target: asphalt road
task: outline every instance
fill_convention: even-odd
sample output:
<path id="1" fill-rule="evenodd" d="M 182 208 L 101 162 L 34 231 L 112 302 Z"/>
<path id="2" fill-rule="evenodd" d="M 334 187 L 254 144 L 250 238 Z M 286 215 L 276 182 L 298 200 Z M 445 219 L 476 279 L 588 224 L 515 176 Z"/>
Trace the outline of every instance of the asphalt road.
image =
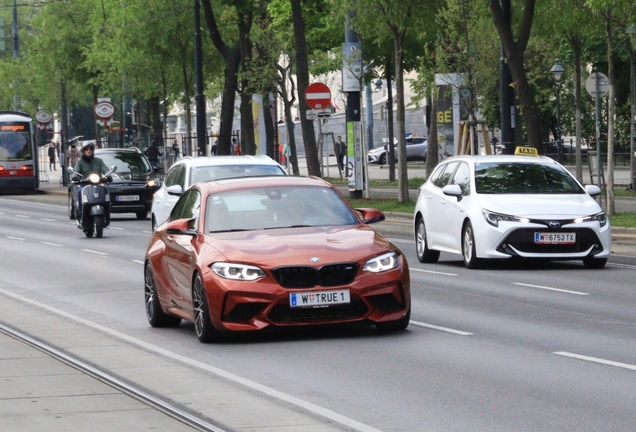
<path id="1" fill-rule="evenodd" d="M 4 252 L 0 265 L 0 301 L 20 303 L 10 310 L 27 309 L 31 316 L 16 313 L 2 315 L 0 321 L 17 325 L 82 357 L 208 418 L 219 421 L 228 430 L 321 430 L 325 429 L 381 431 L 530 430 L 633 431 L 636 394 L 636 321 L 634 317 L 636 266 L 611 263 L 603 270 L 587 270 L 578 262 L 513 266 L 498 263 L 478 272 L 465 269 L 459 258 L 443 254 L 439 264 L 423 265 L 415 258 L 413 240 L 407 236 L 391 237 L 405 253 L 411 267 L 413 302 L 412 322 L 406 333 L 387 335 L 362 327 L 269 333 L 232 338 L 218 345 L 201 345 L 196 339 L 191 324 L 174 329 L 151 329 L 143 313 L 143 257 L 150 234 L 150 222 L 118 215 L 103 239 L 86 239 L 67 217 L 64 198 L 39 200 L 0 196 L 0 246 Z"/>

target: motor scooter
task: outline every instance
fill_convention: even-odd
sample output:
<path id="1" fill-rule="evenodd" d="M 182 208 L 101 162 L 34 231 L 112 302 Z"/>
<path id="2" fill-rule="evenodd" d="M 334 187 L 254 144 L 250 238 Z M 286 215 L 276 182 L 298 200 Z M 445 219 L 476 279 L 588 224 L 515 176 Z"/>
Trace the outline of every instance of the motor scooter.
<path id="1" fill-rule="evenodd" d="M 68 202 L 69 210 L 69 218 L 77 220 L 77 227 L 85 233 L 86 237 L 92 238 L 94 234 L 97 239 L 103 237 L 103 232 L 110 224 L 110 210 L 111 204 L 108 183 L 112 182 L 112 178 L 111 174 L 116 171 L 116 166 L 113 165 L 110 171 L 103 176 L 96 174 L 91 174 L 87 177 L 83 177 L 78 180 L 72 180 L 72 185 L 69 189 L 69 198 Z M 74 171 L 73 167 L 68 167 L 69 176 L 81 176 L 81 174 Z"/>

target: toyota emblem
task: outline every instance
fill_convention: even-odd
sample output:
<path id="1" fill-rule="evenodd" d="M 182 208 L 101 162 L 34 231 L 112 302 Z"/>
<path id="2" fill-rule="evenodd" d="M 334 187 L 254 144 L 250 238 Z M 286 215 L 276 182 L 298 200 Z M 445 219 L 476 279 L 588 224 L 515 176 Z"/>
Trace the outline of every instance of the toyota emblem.
<path id="1" fill-rule="evenodd" d="M 560 222 L 556 221 L 552 221 L 549 223 L 549 227 L 555 229 L 560 228 L 561 225 Z"/>

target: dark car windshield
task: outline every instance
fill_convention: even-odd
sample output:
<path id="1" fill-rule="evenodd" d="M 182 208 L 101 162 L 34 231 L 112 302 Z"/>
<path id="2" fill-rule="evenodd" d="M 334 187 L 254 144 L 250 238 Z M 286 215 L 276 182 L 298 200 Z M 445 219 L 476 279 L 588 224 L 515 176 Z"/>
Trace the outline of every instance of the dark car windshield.
<path id="1" fill-rule="evenodd" d="M 151 173 L 151 166 L 144 156 L 135 152 L 100 152 L 95 155 L 102 159 L 109 168 L 115 165 L 117 168 L 116 175 L 127 180 L 146 180 Z"/>
<path id="2" fill-rule="evenodd" d="M 560 166 L 531 163 L 508 162 L 504 163 L 493 162 L 491 163 L 480 163 L 475 166 L 475 184 L 477 193 L 486 194 L 576 194 L 585 192 L 570 174 Z"/>
<path id="3" fill-rule="evenodd" d="M 206 226 L 208 232 L 216 232 L 315 226 L 348 225 L 359 223 L 358 219 L 341 197 L 332 189 L 325 187 L 273 187 L 269 188 L 255 188 L 248 190 L 231 191 L 209 196 L 207 206 Z"/>

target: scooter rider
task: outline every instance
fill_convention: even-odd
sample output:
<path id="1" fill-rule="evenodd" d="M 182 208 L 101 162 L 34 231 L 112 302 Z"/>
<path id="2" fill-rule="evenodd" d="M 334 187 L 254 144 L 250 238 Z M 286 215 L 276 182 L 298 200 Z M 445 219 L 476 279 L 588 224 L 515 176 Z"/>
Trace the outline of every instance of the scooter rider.
<path id="1" fill-rule="evenodd" d="M 105 164 L 102 159 L 94 156 L 95 145 L 89 141 L 82 144 L 81 153 L 81 158 L 79 158 L 74 168 L 75 174 L 74 173 L 75 180 L 80 180 L 82 177 L 85 178 L 94 173 L 100 175 L 104 175 L 109 172 L 109 168 Z M 84 186 L 78 186 L 76 195 L 77 199 L 77 203 L 81 202 L 80 193 Z M 82 206 L 77 204 L 76 208 L 78 213 L 78 219 L 81 219 Z M 77 174 L 81 175 L 80 178 Z"/>

